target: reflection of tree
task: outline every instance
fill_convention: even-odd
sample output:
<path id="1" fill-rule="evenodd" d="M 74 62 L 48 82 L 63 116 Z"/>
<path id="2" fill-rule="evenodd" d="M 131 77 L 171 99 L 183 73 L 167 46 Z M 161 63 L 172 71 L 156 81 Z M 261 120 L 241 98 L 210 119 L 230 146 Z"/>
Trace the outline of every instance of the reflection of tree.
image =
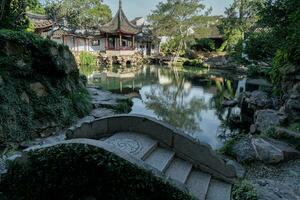
<path id="1" fill-rule="evenodd" d="M 223 117 L 227 110 L 227 109 L 222 106 L 222 105 L 225 100 L 229 100 L 233 99 L 235 95 L 234 92 L 232 84 L 232 81 L 228 80 L 222 80 L 216 79 L 215 81 L 217 89 L 217 92 L 211 100 L 211 105 L 213 105 L 217 112 L 219 119 L 223 121 L 224 120 Z M 226 119 L 230 113 L 229 111 Z"/>
<path id="2" fill-rule="evenodd" d="M 190 99 L 186 98 L 190 94 L 189 90 L 184 88 L 185 78 L 173 72 L 167 74 L 164 70 L 163 74 L 173 79 L 173 83 L 169 85 L 163 85 L 165 86 L 158 85 L 152 86 L 150 92 L 146 94 L 146 99 L 145 104 L 147 108 L 153 110 L 158 117 L 163 120 L 178 128 L 181 128 L 186 131 L 189 132 L 200 130 L 199 123 L 198 121 L 201 120 L 200 111 L 207 108 L 203 99 L 195 98 Z"/>

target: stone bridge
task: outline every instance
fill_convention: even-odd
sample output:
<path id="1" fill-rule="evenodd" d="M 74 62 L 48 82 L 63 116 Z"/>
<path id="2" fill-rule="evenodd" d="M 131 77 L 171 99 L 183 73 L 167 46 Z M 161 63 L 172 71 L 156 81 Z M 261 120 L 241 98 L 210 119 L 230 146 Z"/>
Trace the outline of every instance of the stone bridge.
<path id="1" fill-rule="evenodd" d="M 156 176 L 163 178 L 180 189 L 185 190 L 198 199 L 203 200 L 229 200 L 231 195 L 231 190 L 232 184 L 237 180 L 237 174 L 234 167 L 223 160 L 212 150 L 210 146 L 200 142 L 164 123 L 155 119 L 138 115 L 118 115 L 112 117 L 102 118 L 94 121 L 70 128 L 67 132 L 67 143 L 80 143 L 95 146 L 109 151 L 138 166 L 152 172 Z"/>

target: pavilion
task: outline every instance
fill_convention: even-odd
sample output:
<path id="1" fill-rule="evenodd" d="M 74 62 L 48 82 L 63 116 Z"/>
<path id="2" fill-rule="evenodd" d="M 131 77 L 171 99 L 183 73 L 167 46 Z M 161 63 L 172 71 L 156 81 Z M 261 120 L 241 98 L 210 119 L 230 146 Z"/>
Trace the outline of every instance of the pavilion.
<path id="1" fill-rule="evenodd" d="M 101 35 L 105 38 L 105 49 L 107 53 L 116 53 L 116 50 L 119 54 L 123 54 L 119 51 L 124 51 L 128 54 L 129 53 L 134 53 L 136 49 L 136 38 L 137 34 L 142 32 L 142 27 L 137 26 L 130 22 L 124 13 L 121 0 L 119 0 L 119 8 L 116 14 L 112 20 L 108 23 L 100 27 L 100 31 Z"/>

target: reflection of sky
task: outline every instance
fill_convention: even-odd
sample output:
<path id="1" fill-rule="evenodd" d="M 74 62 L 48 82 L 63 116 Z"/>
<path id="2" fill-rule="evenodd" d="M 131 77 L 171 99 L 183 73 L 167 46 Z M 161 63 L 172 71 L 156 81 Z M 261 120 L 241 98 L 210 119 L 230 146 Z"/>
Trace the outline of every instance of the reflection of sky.
<path id="1" fill-rule="evenodd" d="M 218 138 L 218 129 L 221 123 L 216 114 L 216 110 L 201 110 L 200 113 L 201 119 L 198 119 L 195 117 L 196 122 L 200 125 L 200 130 L 189 134 L 200 141 L 204 142 L 210 145 L 214 148 L 219 148 L 222 146 L 222 142 Z M 188 95 L 184 96 L 183 103 L 187 104 L 193 99 L 204 99 L 206 105 L 208 105 L 213 96 L 214 95 L 206 92 L 205 93 L 203 88 L 198 86 L 196 87 L 192 86 L 190 82 L 186 82 L 184 85 L 184 92 Z M 146 94 L 149 94 L 151 92 L 151 88 L 155 87 L 157 90 L 162 88 L 157 85 L 148 85 L 143 87 L 140 91 L 141 96 L 142 100 L 138 99 L 134 99 L 134 105 L 131 113 L 136 114 L 140 114 L 147 115 L 153 117 L 158 118 L 152 110 L 147 109 L 143 101 L 146 101 Z M 169 78 L 164 78 L 160 77 L 160 80 L 166 80 Z M 181 103 L 181 100 L 179 96 L 177 103 Z M 158 91 L 156 91 L 156 94 L 162 94 Z M 175 89 L 175 87 L 169 89 L 171 90 Z M 197 112 L 199 111 L 194 111 Z M 179 128 L 181 127 L 176 127 Z"/>
<path id="2" fill-rule="evenodd" d="M 219 97 L 223 98 L 222 93 L 219 93 L 214 80 L 223 81 L 224 79 L 219 75 L 212 80 L 208 76 L 201 76 L 201 80 L 206 80 L 202 82 L 195 81 L 196 77 L 194 73 L 182 75 L 182 72 L 170 69 L 153 66 L 145 66 L 135 72 L 135 77 L 130 79 L 106 78 L 95 83 L 109 90 L 126 94 L 140 92 L 140 98 L 134 98 L 133 101 L 134 104 L 131 113 L 145 115 L 166 120 L 172 125 L 182 126 L 176 128 L 185 128 L 187 133 L 193 137 L 212 146 L 215 150 L 219 148 L 224 144 L 219 136 L 222 122 L 217 116 L 218 112 L 212 102 L 220 103 Z M 221 116 L 226 117 L 226 113 L 219 113 Z M 120 90 L 120 82 L 122 82 L 123 90 Z M 216 101 L 212 101 L 213 97 L 218 99 Z M 205 109 L 201 102 L 205 102 Z M 175 99 L 173 95 L 178 93 L 178 94 Z M 167 105 L 167 109 L 163 107 Z M 156 116 L 158 114 L 161 116 Z"/>

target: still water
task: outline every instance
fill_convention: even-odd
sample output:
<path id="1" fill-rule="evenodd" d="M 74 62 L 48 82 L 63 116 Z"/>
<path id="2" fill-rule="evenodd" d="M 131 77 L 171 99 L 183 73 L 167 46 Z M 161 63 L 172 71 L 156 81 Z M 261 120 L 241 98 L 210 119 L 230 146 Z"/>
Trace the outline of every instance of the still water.
<path id="1" fill-rule="evenodd" d="M 212 148 L 217 149 L 221 147 L 228 136 L 238 130 L 227 127 L 228 117 L 232 114 L 239 114 L 239 108 L 234 108 L 230 109 L 222 107 L 222 101 L 227 100 L 234 99 L 238 94 L 246 89 L 246 78 L 242 75 L 235 75 L 229 72 L 216 71 L 193 68 L 171 68 L 164 66 L 121 67 L 100 68 L 88 67 L 81 67 L 81 72 L 88 76 L 89 83 L 110 91 L 114 93 L 125 94 L 133 98 L 132 114 L 140 114 L 150 116 L 166 122 L 185 132 L 195 138 L 212 146 Z"/>

